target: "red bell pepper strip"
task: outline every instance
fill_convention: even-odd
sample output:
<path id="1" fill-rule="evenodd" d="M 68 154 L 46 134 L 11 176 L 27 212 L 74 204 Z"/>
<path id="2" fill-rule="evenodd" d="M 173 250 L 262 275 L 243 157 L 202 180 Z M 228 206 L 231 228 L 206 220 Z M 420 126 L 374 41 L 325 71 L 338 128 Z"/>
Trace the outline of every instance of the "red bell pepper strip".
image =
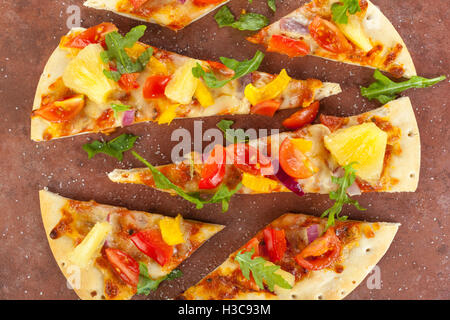
<path id="1" fill-rule="evenodd" d="M 273 35 L 269 41 L 268 50 L 270 52 L 276 52 L 288 55 L 289 57 L 293 57 L 304 56 L 308 54 L 310 50 L 309 45 L 305 41 L 301 40 L 292 39 L 288 37 L 280 35 Z"/>
<path id="2" fill-rule="evenodd" d="M 170 80 L 170 76 L 157 75 L 153 75 L 153 76 L 148 77 L 144 85 L 143 91 L 143 95 L 145 99 L 151 99 L 160 98 L 165 96 L 165 89 Z"/>
<path id="3" fill-rule="evenodd" d="M 284 230 L 280 230 L 269 227 L 263 230 L 264 240 L 269 257 L 272 262 L 277 262 L 282 260 L 286 250 L 287 246 L 285 234 Z"/>
<path id="4" fill-rule="evenodd" d="M 203 166 L 201 174 L 201 179 L 199 183 L 199 189 L 213 189 L 217 187 L 223 180 L 225 175 L 226 169 L 226 150 L 220 145 L 216 145 L 206 161 Z"/>

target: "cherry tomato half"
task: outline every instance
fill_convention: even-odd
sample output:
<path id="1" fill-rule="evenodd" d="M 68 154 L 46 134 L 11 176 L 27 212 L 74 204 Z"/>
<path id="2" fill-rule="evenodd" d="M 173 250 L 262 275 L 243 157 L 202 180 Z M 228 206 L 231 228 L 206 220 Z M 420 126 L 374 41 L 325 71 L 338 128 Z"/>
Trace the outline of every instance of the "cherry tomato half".
<path id="1" fill-rule="evenodd" d="M 213 189 L 217 187 L 223 180 L 225 175 L 226 169 L 226 150 L 220 145 L 216 145 L 206 161 L 203 166 L 201 174 L 201 179 L 199 183 L 199 189 Z"/>
<path id="2" fill-rule="evenodd" d="M 38 116 L 48 121 L 57 123 L 62 122 L 70 121 L 77 115 L 81 112 L 85 105 L 85 99 L 83 95 L 79 95 L 60 101 L 56 101 L 50 104 L 43 106 L 38 109 L 33 111 L 32 116 Z"/>
<path id="3" fill-rule="evenodd" d="M 287 128 L 291 130 L 296 130 L 304 126 L 313 122 L 317 115 L 319 110 L 319 101 L 315 101 L 309 106 L 298 111 L 293 114 L 288 118 L 284 120 L 282 124 Z"/>
<path id="4" fill-rule="evenodd" d="M 316 16 L 311 23 L 309 27 L 310 33 L 313 38 L 319 45 L 321 47 L 331 52 L 338 54 L 350 51 L 352 50 L 352 46 L 341 31 L 331 22 Z"/>
<path id="5" fill-rule="evenodd" d="M 171 258 L 173 254 L 173 247 L 167 244 L 163 239 L 160 231 L 156 229 L 146 229 L 134 234 L 130 236 L 130 240 L 135 244 L 138 249 L 162 266 L 164 266 Z"/>
<path id="6" fill-rule="evenodd" d="M 288 37 L 280 35 L 274 35 L 269 39 L 268 52 L 276 52 L 288 55 L 290 57 L 296 57 L 303 56 L 307 55 L 310 51 L 309 45 L 305 41 L 301 40 L 292 39 Z"/>
<path id="7" fill-rule="evenodd" d="M 282 143 L 280 147 L 279 156 L 279 161 L 282 168 L 288 175 L 294 178 L 299 179 L 305 179 L 310 177 L 314 174 L 316 170 L 308 158 L 298 149 L 295 146 L 291 141 L 290 138 L 286 138 Z"/>
<path id="8" fill-rule="evenodd" d="M 144 97 L 145 99 L 149 99 L 160 98 L 165 96 L 165 89 L 170 80 L 170 76 L 157 75 L 153 75 L 153 76 L 148 77 L 144 85 L 143 92 Z"/>
<path id="9" fill-rule="evenodd" d="M 98 25 L 90 28 L 84 31 L 78 35 L 72 38 L 71 39 L 69 35 L 69 38 L 67 42 L 63 44 L 65 47 L 72 48 L 82 49 L 91 44 L 99 43 L 103 45 L 104 43 L 106 34 L 118 30 L 118 29 L 114 24 L 110 23 L 102 23 Z"/>
<path id="10" fill-rule="evenodd" d="M 253 114 L 257 114 L 272 117 L 279 108 L 280 108 L 281 102 L 274 100 L 268 100 L 257 104 L 256 105 L 251 107 L 251 113 Z"/>
<path id="11" fill-rule="evenodd" d="M 132 73 L 128 74 L 123 74 L 119 80 L 118 83 L 119 85 L 124 91 L 129 92 L 135 89 L 139 88 L 139 83 L 137 82 L 137 78 L 139 75 L 139 73 Z"/>
<path id="12" fill-rule="evenodd" d="M 130 256 L 126 253 L 118 249 L 112 248 L 106 248 L 105 252 L 107 259 L 113 267 L 114 271 L 118 274 L 121 279 L 131 286 L 136 287 L 139 281 L 139 264 Z"/>
<path id="13" fill-rule="evenodd" d="M 303 249 L 301 253 L 297 255 L 295 259 L 299 265 L 308 270 L 320 270 L 330 266 L 333 262 L 337 260 L 340 254 L 341 250 L 341 241 L 337 236 L 333 227 L 330 227 L 323 236 L 316 239 Z"/>

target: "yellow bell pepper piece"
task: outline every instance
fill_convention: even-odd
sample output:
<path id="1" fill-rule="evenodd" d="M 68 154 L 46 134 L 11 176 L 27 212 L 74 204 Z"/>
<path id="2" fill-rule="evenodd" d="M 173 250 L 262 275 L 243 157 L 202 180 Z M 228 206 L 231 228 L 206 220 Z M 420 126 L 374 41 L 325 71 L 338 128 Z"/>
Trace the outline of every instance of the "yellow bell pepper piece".
<path id="1" fill-rule="evenodd" d="M 168 75 L 169 73 L 166 65 L 165 64 L 154 57 L 152 56 L 147 66 L 151 70 L 152 74 L 157 75 Z"/>
<path id="2" fill-rule="evenodd" d="M 175 245 L 185 243 L 185 240 L 181 228 L 182 216 L 178 215 L 176 218 L 172 218 L 166 217 L 160 220 L 159 223 L 160 228 L 163 239 L 168 245 Z"/>
<path id="3" fill-rule="evenodd" d="M 280 73 L 274 80 L 267 84 L 263 86 L 258 88 L 251 84 L 247 85 L 245 89 L 245 97 L 249 100 L 252 105 L 256 105 L 261 102 L 273 99 L 279 96 L 287 87 L 291 79 L 284 68 Z"/>
<path id="4" fill-rule="evenodd" d="M 194 94 L 195 97 L 204 108 L 208 107 L 214 104 L 214 99 L 210 91 L 203 82 L 203 81 L 199 79 L 198 84 L 196 90 Z"/>
<path id="5" fill-rule="evenodd" d="M 158 124 L 170 124 L 177 116 L 176 109 L 181 105 L 179 104 L 175 104 L 171 105 L 162 113 L 158 119 Z"/>
<path id="6" fill-rule="evenodd" d="M 303 153 L 309 152 L 312 148 L 312 141 L 299 138 L 294 138 L 296 139 L 291 139 L 291 141 L 297 149 L 301 151 Z"/>
<path id="7" fill-rule="evenodd" d="M 275 181 L 271 179 L 260 176 L 256 176 L 245 172 L 243 174 L 242 184 L 246 187 L 256 192 L 263 193 L 268 193 L 270 192 L 279 186 L 278 182 Z"/>

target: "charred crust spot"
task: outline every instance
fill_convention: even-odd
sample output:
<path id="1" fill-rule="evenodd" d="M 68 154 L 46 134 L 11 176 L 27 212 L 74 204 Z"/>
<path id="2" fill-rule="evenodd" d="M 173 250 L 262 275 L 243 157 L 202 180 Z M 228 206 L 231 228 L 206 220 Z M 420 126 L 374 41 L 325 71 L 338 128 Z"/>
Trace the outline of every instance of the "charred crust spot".
<path id="1" fill-rule="evenodd" d="M 110 298 L 114 298 L 115 297 L 119 294 L 119 290 L 118 286 L 111 281 L 112 280 L 107 280 L 105 284 L 105 291 L 106 295 Z"/>
<path id="2" fill-rule="evenodd" d="M 92 291 L 91 293 L 90 291 L 90 295 L 93 297 L 97 296 L 97 292 L 96 291 Z"/>

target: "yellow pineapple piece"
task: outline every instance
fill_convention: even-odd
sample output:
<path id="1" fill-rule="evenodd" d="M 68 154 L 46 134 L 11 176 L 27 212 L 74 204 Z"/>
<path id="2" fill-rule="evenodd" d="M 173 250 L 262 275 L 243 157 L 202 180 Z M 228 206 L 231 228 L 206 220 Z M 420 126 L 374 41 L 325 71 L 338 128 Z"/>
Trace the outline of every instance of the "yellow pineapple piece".
<path id="1" fill-rule="evenodd" d="M 371 50 L 373 46 L 371 43 L 370 39 L 366 36 L 361 19 L 361 18 L 356 15 L 349 15 L 347 24 L 336 24 L 339 28 L 350 41 L 360 48 L 365 52 L 367 52 Z"/>
<path id="2" fill-rule="evenodd" d="M 107 222 L 99 222 L 95 224 L 95 225 L 79 245 L 71 252 L 69 256 L 69 260 L 74 264 L 81 268 L 85 268 L 90 265 L 94 256 L 98 254 L 104 243 L 108 235 L 112 230 L 112 226 Z"/>
<path id="3" fill-rule="evenodd" d="M 101 61 L 100 54 L 104 49 L 98 44 L 91 44 L 80 51 L 76 57 L 70 61 L 63 74 L 63 81 L 66 86 L 78 93 L 85 94 L 89 99 L 98 104 L 101 104 L 106 102 L 111 92 L 115 89 L 116 85 L 114 82 L 106 77 L 102 71 L 108 67 Z"/>
<path id="4" fill-rule="evenodd" d="M 196 66 L 197 61 L 193 59 L 189 59 L 179 68 L 175 71 L 172 78 L 168 84 L 165 90 L 165 95 L 170 99 L 181 104 L 187 105 L 191 102 L 198 85 L 198 79 L 194 77 L 192 73 L 192 69 Z"/>
<path id="5" fill-rule="evenodd" d="M 358 125 L 338 130 L 324 138 L 325 145 L 337 162 L 342 166 L 355 162 L 356 175 L 370 183 L 375 183 L 379 180 L 383 167 L 387 141 L 388 136 L 386 132 L 377 127 L 374 123 L 369 122 Z"/>

